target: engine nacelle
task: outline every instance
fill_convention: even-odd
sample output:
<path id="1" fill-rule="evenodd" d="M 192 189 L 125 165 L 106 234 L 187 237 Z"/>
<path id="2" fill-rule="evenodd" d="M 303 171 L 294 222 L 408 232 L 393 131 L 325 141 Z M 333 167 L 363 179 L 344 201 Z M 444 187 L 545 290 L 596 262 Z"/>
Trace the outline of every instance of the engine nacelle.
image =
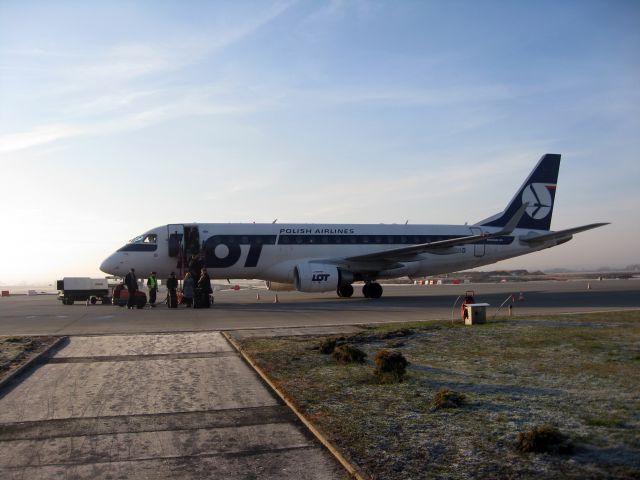
<path id="1" fill-rule="evenodd" d="M 303 292 L 316 292 L 335 291 L 343 283 L 351 283 L 353 280 L 353 275 L 349 272 L 344 272 L 332 265 L 317 263 L 307 263 L 299 263 L 294 269 L 294 285 L 297 290 Z"/>
<path id="2" fill-rule="evenodd" d="M 265 281 L 265 283 L 267 290 L 272 291 L 292 291 L 296 290 L 294 285 L 290 283 L 282 283 L 267 281 Z"/>

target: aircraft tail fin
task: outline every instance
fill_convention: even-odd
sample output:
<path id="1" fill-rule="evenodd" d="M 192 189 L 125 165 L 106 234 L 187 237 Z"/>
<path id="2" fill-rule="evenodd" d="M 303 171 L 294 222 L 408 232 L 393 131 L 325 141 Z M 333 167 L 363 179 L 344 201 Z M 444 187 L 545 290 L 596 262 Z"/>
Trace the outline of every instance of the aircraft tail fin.
<path id="1" fill-rule="evenodd" d="M 525 228 L 539 230 L 550 230 L 561 155 L 557 154 L 544 154 L 510 202 L 505 210 L 476 224 L 480 226 L 505 227 L 523 205 L 528 204 L 516 227 L 514 228 Z"/>

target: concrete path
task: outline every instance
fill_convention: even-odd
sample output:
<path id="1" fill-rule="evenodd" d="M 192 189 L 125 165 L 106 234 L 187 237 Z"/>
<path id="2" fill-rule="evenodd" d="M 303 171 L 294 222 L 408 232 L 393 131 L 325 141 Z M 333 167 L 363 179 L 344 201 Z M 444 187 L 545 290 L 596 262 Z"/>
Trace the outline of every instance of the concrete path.
<path id="1" fill-rule="evenodd" d="M 218 332 L 165 335 L 124 335 L 75 337 L 51 359 L 18 384 L 0 392 L 0 479 L 94 478 L 270 478 L 313 479 L 348 478 L 343 469 L 303 427 L 289 410 L 271 393 Z"/>

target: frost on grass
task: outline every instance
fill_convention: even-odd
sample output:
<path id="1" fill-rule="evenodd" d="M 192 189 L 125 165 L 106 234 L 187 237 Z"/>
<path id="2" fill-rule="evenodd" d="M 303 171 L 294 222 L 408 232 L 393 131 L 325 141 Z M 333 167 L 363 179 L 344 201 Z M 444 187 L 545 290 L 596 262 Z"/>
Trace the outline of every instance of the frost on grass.
<path id="1" fill-rule="evenodd" d="M 638 365 L 640 338 L 640 312 L 508 319 L 491 322 L 479 329 L 444 323 L 407 324 L 372 327 L 345 339 L 372 358 L 391 339 L 403 341 L 402 354 L 409 362 L 403 382 L 384 384 L 373 379 L 374 362 L 340 365 L 328 355 L 318 355 L 318 346 L 325 337 L 274 338 L 242 342 L 249 354 L 259 361 L 333 443 L 366 476 L 377 479 L 436 478 L 466 479 L 475 478 L 640 478 L 640 369 Z M 550 453 L 522 453 L 515 447 L 518 432 L 525 433 L 532 425 L 553 425 L 570 439 L 574 452 L 561 455 Z M 443 389 L 465 395 L 469 401 L 461 408 L 432 409 L 432 400 Z M 552 449 L 564 449 L 562 441 Z"/>

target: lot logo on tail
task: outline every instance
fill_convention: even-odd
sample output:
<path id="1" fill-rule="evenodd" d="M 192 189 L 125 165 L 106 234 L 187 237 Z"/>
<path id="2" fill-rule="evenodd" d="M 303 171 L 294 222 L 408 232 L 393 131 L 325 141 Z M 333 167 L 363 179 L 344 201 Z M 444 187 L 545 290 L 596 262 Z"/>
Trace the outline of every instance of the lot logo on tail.
<path id="1" fill-rule="evenodd" d="M 556 185 L 540 183 L 530 183 L 524 190 L 522 196 L 522 202 L 530 203 L 525 212 L 532 218 L 536 220 L 543 219 L 551 212 L 553 200 L 552 198 L 551 191 L 556 189 Z"/>

